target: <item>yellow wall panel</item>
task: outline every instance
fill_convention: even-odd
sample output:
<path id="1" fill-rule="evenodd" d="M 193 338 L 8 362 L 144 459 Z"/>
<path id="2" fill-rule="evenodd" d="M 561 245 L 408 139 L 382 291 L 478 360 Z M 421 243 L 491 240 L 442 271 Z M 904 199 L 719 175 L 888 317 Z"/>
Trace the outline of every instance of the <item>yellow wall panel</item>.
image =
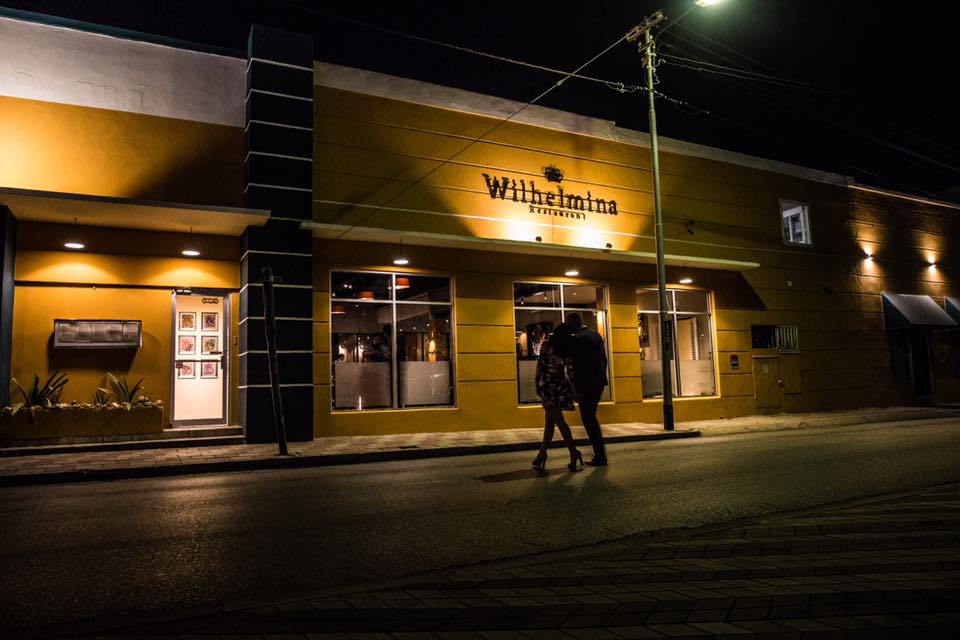
<path id="1" fill-rule="evenodd" d="M 41 251 L 21 250 L 17 252 L 16 277 L 17 281 L 106 285 L 133 285 L 171 287 L 218 288 L 235 289 L 239 287 L 239 263 L 232 261 L 219 261 L 183 258 L 169 258 L 146 256 L 127 256 L 59 251 Z"/>
<path id="2" fill-rule="evenodd" d="M 148 115 L 0 96 L 0 185 L 28 189 L 199 204 L 241 205 L 243 184 L 243 129 Z"/>
<path id="3" fill-rule="evenodd" d="M 459 381 L 467 382 L 474 381 L 501 381 L 508 380 L 515 381 L 517 373 L 516 358 L 515 354 L 485 354 L 465 353 L 458 356 L 457 365 L 457 377 Z"/>
<path id="4" fill-rule="evenodd" d="M 720 395 L 724 397 L 754 396 L 754 386 L 753 377 L 750 373 L 738 374 L 720 374 Z"/>
<path id="5" fill-rule="evenodd" d="M 614 393 L 614 398 L 616 402 L 639 402 L 643 400 L 642 387 L 642 380 L 638 377 L 617 377 L 613 379 Z"/>
<path id="6" fill-rule="evenodd" d="M 614 376 L 631 377 L 639 377 L 641 369 L 641 361 L 639 353 L 635 354 L 615 353 L 611 355 L 611 365 Z"/>
<path id="7" fill-rule="evenodd" d="M 460 325 L 457 327 L 456 348 L 458 353 L 502 353 L 515 354 L 515 336 L 513 326 L 508 327 L 473 325 Z"/>
<path id="8" fill-rule="evenodd" d="M 612 332 L 609 350 L 613 353 L 635 353 L 639 352 L 639 343 L 638 332 L 636 328 L 621 329 L 615 328 Z"/>
<path id="9" fill-rule="evenodd" d="M 463 325 L 497 325 L 514 327 L 514 309 L 512 301 L 480 298 L 471 298 L 458 296 L 455 301 L 455 311 L 457 323 Z"/>
<path id="10" fill-rule="evenodd" d="M 331 344 L 330 325 L 328 322 L 313 322 L 313 349 L 315 353 L 330 353 Z"/>
<path id="11" fill-rule="evenodd" d="M 39 374 L 42 382 L 55 370 L 62 370 L 70 377 L 61 398 L 65 402 L 90 402 L 97 387 L 105 385 L 106 372 L 125 376 L 131 385 L 140 378 L 144 378 L 144 395 L 164 402 L 164 424 L 169 423 L 170 384 L 173 356 L 171 339 L 172 319 L 172 300 L 170 291 L 160 290 L 30 286 L 19 285 L 16 289 L 11 359 L 12 375 L 25 387 L 32 384 L 33 374 Z M 138 349 L 87 350 L 52 349 L 53 320 L 59 318 L 73 318 L 80 317 L 142 320 L 142 346 Z M 13 398 L 19 399 L 19 391 L 14 391 Z"/>

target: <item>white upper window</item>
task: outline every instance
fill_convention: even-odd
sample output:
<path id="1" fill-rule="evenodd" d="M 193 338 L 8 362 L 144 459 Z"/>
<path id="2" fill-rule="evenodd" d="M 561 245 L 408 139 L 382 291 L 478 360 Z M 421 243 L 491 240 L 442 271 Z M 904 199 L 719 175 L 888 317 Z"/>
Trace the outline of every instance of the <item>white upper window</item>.
<path id="1" fill-rule="evenodd" d="M 780 199 L 780 209 L 782 221 L 783 238 L 784 244 L 797 245 L 812 245 L 812 237 L 810 225 L 808 204 Z"/>

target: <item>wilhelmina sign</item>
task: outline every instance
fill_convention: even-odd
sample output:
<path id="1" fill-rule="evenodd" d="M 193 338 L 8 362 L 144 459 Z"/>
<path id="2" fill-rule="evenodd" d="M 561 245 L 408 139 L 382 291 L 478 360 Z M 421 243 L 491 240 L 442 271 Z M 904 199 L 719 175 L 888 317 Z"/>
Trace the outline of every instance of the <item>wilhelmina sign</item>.
<path id="1" fill-rule="evenodd" d="M 556 192 L 548 190 L 544 191 L 537 188 L 534 180 L 514 179 L 504 176 L 497 177 L 482 173 L 491 199 L 499 199 L 528 204 L 530 213 L 537 213 L 585 220 L 587 212 L 609 215 L 618 215 L 617 202 L 611 199 L 594 198 L 591 192 L 587 191 L 586 197 L 573 193 L 565 193 L 563 188 L 558 185 Z"/>

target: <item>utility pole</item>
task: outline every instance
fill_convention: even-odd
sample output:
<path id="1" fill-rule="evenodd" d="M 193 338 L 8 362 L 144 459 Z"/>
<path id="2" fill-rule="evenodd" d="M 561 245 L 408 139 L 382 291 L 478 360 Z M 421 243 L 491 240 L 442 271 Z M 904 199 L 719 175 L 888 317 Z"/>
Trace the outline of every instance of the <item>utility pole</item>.
<path id="1" fill-rule="evenodd" d="M 631 30 L 626 37 L 629 43 L 642 38 L 642 42 L 638 46 L 638 50 L 643 56 L 643 65 L 645 69 L 648 106 L 655 215 L 655 228 L 659 311 L 660 341 L 662 365 L 663 424 L 664 430 L 670 431 L 674 430 L 674 416 L 671 367 L 673 340 L 667 300 L 660 182 L 654 84 L 655 54 L 655 43 L 653 39 L 652 30 L 666 18 L 661 11 L 657 11 Z"/>
<path id="2" fill-rule="evenodd" d="M 276 341 L 276 320 L 273 285 L 280 279 L 275 278 L 271 267 L 267 266 L 262 269 L 261 275 L 265 322 L 265 337 L 268 354 L 268 372 L 272 395 L 274 418 L 278 447 L 278 455 L 287 456 L 288 452 L 281 393 Z"/>

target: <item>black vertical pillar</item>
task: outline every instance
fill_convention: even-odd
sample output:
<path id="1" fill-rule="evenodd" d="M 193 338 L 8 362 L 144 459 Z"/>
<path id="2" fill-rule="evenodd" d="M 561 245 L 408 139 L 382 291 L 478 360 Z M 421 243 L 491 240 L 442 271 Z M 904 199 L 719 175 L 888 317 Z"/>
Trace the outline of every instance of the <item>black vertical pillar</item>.
<path id="1" fill-rule="evenodd" d="M 313 439 L 312 336 L 312 245 L 310 232 L 301 230 L 300 222 L 312 219 L 313 79 L 313 37 L 254 24 L 248 42 L 246 118 L 245 196 L 247 207 L 271 210 L 271 220 L 263 227 L 249 227 L 243 235 L 240 305 L 240 387 L 241 421 L 248 442 L 271 442 L 276 440 L 274 426 L 265 337 L 261 270 L 269 264 L 280 281 L 274 286 L 280 382 L 288 439 L 294 442 Z"/>
<path id="2" fill-rule="evenodd" d="M 9 402 L 11 367 L 12 333 L 14 302 L 14 277 L 16 242 L 16 221 L 10 210 L 0 204 L 0 263 L 2 263 L 2 278 L 0 278 L 0 407 L 8 406 Z"/>

